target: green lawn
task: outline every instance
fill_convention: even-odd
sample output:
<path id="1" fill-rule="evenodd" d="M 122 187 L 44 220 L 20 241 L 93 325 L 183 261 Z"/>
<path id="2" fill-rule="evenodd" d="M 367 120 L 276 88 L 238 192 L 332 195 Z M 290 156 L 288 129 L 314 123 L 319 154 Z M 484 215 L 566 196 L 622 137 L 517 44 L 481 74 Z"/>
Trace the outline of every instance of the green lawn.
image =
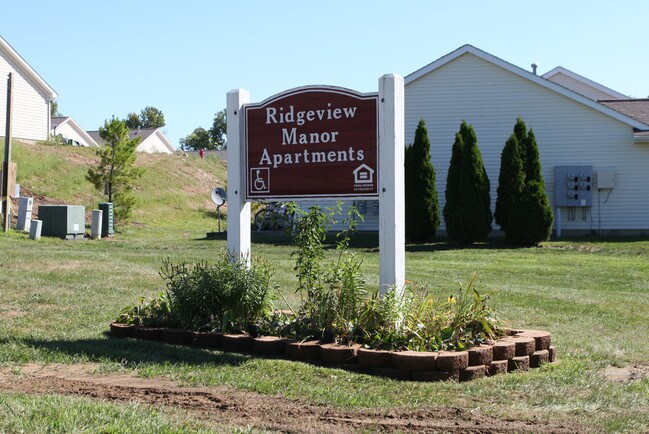
<path id="1" fill-rule="evenodd" d="M 154 296 L 163 289 L 158 272 L 163 257 L 178 261 L 216 258 L 225 248 L 225 239 L 204 239 L 207 228 L 175 227 L 129 229 L 110 240 L 93 241 L 29 240 L 26 235 L 14 233 L 0 235 L 0 366 L 50 362 L 67 363 L 98 362 L 104 372 L 131 370 L 145 377 L 165 376 L 187 385 L 226 385 L 272 395 L 277 394 L 332 406 L 355 407 L 414 407 L 433 404 L 457 407 L 496 417 L 575 422 L 594 430 L 640 432 L 649 430 L 649 378 L 625 384 L 608 380 L 603 373 L 609 365 L 649 367 L 649 260 L 649 240 L 580 239 L 547 243 L 541 248 L 513 249 L 495 242 L 468 248 L 450 248 L 445 242 L 407 246 L 407 277 L 415 286 L 447 294 L 469 281 L 474 270 L 478 272 L 477 290 L 488 294 L 501 319 L 512 326 L 551 331 L 560 361 L 526 373 L 490 378 L 469 383 L 403 383 L 356 373 L 281 360 L 261 359 L 204 350 L 173 347 L 158 343 L 110 339 L 105 333 L 120 309 L 142 296 Z M 52 397 L 34 398 L 16 394 L 0 394 L 0 430 L 39 430 L 36 425 L 20 425 L 20 415 L 33 414 L 37 408 L 72 408 L 69 415 L 59 415 L 59 423 L 76 423 L 74 413 L 88 406 L 94 408 L 85 422 L 98 429 L 119 404 L 91 403 L 84 399 Z M 275 268 L 274 282 L 291 303 L 298 302 L 290 247 L 282 237 L 253 235 L 253 254 L 267 258 Z M 154 426 L 169 426 L 178 431 L 200 430 L 191 420 L 171 420 L 146 408 L 136 408 L 114 423 L 128 425 L 132 417 Z M 354 249 L 363 257 L 363 268 L 369 287 L 378 285 L 378 249 L 375 236 L 357 238 Z"/>

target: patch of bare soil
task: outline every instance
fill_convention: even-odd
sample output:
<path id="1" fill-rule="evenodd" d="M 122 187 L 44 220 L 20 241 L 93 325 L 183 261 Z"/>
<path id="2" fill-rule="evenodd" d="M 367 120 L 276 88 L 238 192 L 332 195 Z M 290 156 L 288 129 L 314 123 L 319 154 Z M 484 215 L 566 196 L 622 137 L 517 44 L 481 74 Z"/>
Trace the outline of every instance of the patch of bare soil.
<path id="1" fill-rule="evenodd" d="M 641 380 L 645 378 L 649 378 L 649 366 L 635 365 L 620 368 L 618 367 L 609 366 L 604 372 L 604 376 L 609 380 L 626 384 Z"/>
<path id="2" fill-rule="evenodd" d="M 551 433 L 586 432 L 585 428 L 570 424 L 561 424 L 550 421 L 526 421 L 510 419 L 498 419 L 458 408 L 446 407 L 424 407 L 416 409 L 368 409 L 350 410 L 313 404 L 280 396 L 268 396 L 223 386 L 215 387 L 181 387 L 166 379 L 143 379 L 127 374 L 93 375 L 94 365 L 41 365 L 29 364 L 18 369 L 0 368 L 0 391 L 18 392 L 32 394 L 57 394 L 81 396 L 115 402 L 135 402 L 158 406 L 181 408 L 194 414 L 196 418 L 216 427 L 228 426 L 251 427 L 262 430 L 301 433 L 330 432 L 342 433 L 363 431 L 380 432 L 522 433 L 537 432 Z"/>

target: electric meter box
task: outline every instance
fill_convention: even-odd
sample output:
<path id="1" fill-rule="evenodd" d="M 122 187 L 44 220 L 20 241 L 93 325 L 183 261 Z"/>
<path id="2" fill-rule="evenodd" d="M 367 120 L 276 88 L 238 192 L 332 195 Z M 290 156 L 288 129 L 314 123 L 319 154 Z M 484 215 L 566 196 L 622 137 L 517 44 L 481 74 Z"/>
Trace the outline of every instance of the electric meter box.
<path id="1" fill-rule="evenodd" d="M 593 170 L 591 165 L 582 165 L 580 166 L 555 166 L 555 206 L 560 207 L 592 207 Z"/>
<path id="2" fill-rule="evenodd" d="M 59 237 L 65 239 L 74 239 L 83 238 L 85 234 L 85 207 L 74 205 L 41 205 L 38 209 L 38 214 L 39 218 L 42 222 L 42 228 L 41 235 L 46 236 Z"/>

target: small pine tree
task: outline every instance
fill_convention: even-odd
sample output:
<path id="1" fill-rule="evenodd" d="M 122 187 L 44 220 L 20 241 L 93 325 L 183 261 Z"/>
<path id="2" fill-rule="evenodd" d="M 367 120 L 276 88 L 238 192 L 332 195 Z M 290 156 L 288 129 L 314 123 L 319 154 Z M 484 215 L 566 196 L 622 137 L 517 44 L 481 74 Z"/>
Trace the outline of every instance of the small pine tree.
<path id="1" fill-rule="evenodd" d="M 484 240 L 491 230 L 492 214 L 490 208 L 490 184 L 477 143 L 477 139 L 472 126 L 463 121 L 458 132 L 455 137 L 447 180 L 446 193 L 446 201 L 443 212 L 449 239 L 453 242 L 464 245 Z"/>
<path id="2" fill-rule="evenodd" d="M 133 139 L 129 139 L 129 131 L 125 121 L 117 119 L 113 117 L 110 121 L 106 120 L 103 127 L 99 130 L 100 136 L 106 141 L 106 145 L 96 151 L 100 159 L 96 167 L 90 167 L 85 178 L 94 185 L 96 189 L 108 195 L 108 200 L 114 204 L 114 215 L 117 221 L 124 221 L 129 219 L 132 213 L 132 209 L 136 202 L 135 198 L 132 193 L 132 182 L 142 176 L 145 170 L 135 167 L 136 156 L 135 151 L 140 141 L 140 136 Z"/>
<path id="3" fill-rule="evenodd" d="M 553 214 L 546 193 L 542 173 L 538 148 L 534 134 L 532 130 L 528 131 L 522 119 L 518 118 L 512 134 L 506 144 L 501 156 L 501 166 L 499 179 L 498 196 L 496 204 L 496 222 L 500 225 L 508 240 L 514 243 L 524 245 L 534 245 L 546 240 L 550 237 L 553 220 Z"/>
<path id="4" fill-rule="evenodd" d="M 440 223 L 438 195 L 435 186 L 435 172 L 430 160 L 430 143 L 423 118 L 419 123 L 415 133 L 414 143 L 405 149 L 405 229 L 407 238 L 413 241 L 423 242 L 433 237 Z"/>

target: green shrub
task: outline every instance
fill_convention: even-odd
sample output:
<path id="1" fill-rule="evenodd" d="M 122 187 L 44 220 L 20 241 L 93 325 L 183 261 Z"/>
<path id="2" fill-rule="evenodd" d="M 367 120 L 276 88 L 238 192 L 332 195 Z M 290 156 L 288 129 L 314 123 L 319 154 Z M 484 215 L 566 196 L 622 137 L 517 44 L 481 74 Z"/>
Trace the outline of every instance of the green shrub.
<path id="1" fill-rule="evenodd" d="M 228 331 L 243 331 L 247 326 L 257 323 L 261 317 L 270 310 L 270 280 L 271 274 L 269 266 L 265 262 L 255 261 L 249 270 L 245 262 L 224 253 L 214 265 L 206 262 L 172 264 L 169 260 L 165 261 L 159 275 L 166 281 L 167 292 L 172 320 L 179 326 L 192 329 L 208 329 Z"/>
<path id="2" fill-rule="evenodd" d="M 328 342 L 335 339 L 346 340 L 351 335 L 354 321 L 357 317 L 365 291 L 360 269 L 363 262 L 348 249 L 351 232 L 355 230 L 357 219 L 361 218 L 353 207 L 344 220 L 348 228 L 338 234 L 337 249 L 338 254 L 335 262 L 327 265 L 323 264 L 324 256 L 323 244 L 326 238 L 326 228 L 329 223 L 336 223 L 336 217 L 342 212 L 340 203 L 325 214 L 317 205 L 307 211 L 294 209 L 296 220 L 292 229 L 293 245 L 296 249 L 292 254 L 296 259 L 295 269 L 299 283 L 298 291 L 302 299 L 302 303 L 296 314 L 292 327 L 286 328 L 286 335 L 298 339 L 316 338 Z"/>
<path id="3" fill-rule="evenodd" d="M 455 137 L 450 165 L 447 178 L 446 195 L 446 201 L 443 212 L 449 239 L 454 243 L 465 245 L 485 240 L 491 229 L 492 216 L 490 208 L 490 184 L 477 143 L 477 139 L 472 126 L 463 121 L 458 132 Z"/>
<path id="4" fill-rule="evenodd" d="M 415 133 L 415 138 L 413 144 L 405 149 L 405 230 L 406 236 L 409 240 L 422 242 L 434 237 L 436 229 L 440 226 L 439 204 L 437 192 L 435 188 L 435 172 L 430 160 L 430 143 L 423 118 L 419 123 Z"/>
<path id="5" fill-rule="evenodd" d="M 538 148 L 534 134 L 532 130 L 528 132 L 525 124 L 522 119 L 518 118 L 512 134 L 506 143 L 501 156 L 501 165 L 499 178 L 498 195 L 496 203 L 496 223 L 499 224 L 510 242 L 523 245 L 534 245 L 546 240 L 550 237 L 553 220 L 553 213 L 546 194 L 542 173 Z"/>
<path id="6" fill-rule="evenodd" d="M 118 323 L 141 326 L 156 327 L 168 326 L 172 324 L 171 314 L 167 297 L 165 294 L 160 294 L 157 298 L 147 301 L 144 297 L 140 297 L 135 305 L 124 309 L 119 315 L 116 320 Z"/>

